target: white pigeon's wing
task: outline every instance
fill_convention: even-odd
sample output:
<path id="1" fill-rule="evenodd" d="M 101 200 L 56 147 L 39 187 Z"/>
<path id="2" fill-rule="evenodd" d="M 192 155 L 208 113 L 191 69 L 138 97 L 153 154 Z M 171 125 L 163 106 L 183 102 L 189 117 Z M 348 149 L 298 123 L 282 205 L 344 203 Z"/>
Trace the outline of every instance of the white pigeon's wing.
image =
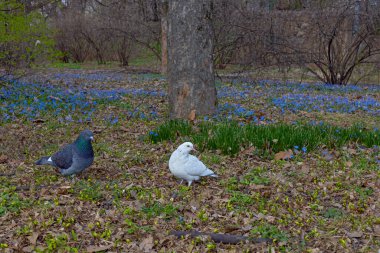
<path id="1" fill-rule="evenodd" d="M 184 165 L 184 169 L 189 175 L 196 176 L 202 176 L 204 172 L 208 170 L 208 169 L 197 157 L 190 155 L 188 160 Z"/>

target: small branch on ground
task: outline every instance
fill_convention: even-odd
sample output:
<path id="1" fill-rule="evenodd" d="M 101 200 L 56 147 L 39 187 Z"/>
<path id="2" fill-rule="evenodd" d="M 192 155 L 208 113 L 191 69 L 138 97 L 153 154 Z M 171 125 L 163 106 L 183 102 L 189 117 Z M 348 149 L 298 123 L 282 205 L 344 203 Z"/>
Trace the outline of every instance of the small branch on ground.
<path id="1" fill-rule="evenodd" d="M 32 186 L 28 185 L 20 186 L 13 185 L 16 186 L 15 192 L 16 191 L 28 191 L 32 189 L 37 189 L 35 190 L 40 189 L 47 188 L 56 189 L 62 187 L 62 185 L 44 185 Z"/>
<path id="2" fill-rule="evenodd" d="M 12 173 L 0 173 L 0 178 L 2 176 L 6 177 L 10 177 L 15 175 L 17 173 L 13 172 L 10 172 Z"/>
<path id="3" fill-rule="evenodd" d="M 206 233 L 201 232 L 192 230 L 194 231 L 171 231 L 171 233 L 170 234 L 175 236 L 179 238 L 183 236 L 189 235 L 193 238 L 199 236 L 210 236 L 213 241 L 217 243 L 236 244 L 243 241 L 249 241 L 255 243 L 261 243 L 265 242 L 268 243 L 272 243 L 273 241 L 272 239 L 262 238 L 253 238 L 245 236 L 237 235 L 226 234 Z"/>

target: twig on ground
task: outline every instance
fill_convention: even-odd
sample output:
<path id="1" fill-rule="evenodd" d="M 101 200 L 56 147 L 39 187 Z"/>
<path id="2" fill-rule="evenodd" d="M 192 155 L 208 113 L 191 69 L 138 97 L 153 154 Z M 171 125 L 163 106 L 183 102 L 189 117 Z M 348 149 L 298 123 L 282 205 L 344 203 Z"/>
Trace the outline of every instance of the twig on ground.
<path id="1" fill-rule="evenodd" d="M 0 176 L 9 177 L 13 176 L 17 173 L 13 172 L 10 172 L 12 173 L 0 173 Z"/>
<path id="2" fill-rule="evenodd" d="M 15 192 L 16 191 L 27 191 L 33 189 L 38 189 L 47 188 L 56 189 L 62 187 L 62 185 L 42 185 L 34 186 L 34 187 L 30 185 L 19 186 L 13 185 L 16 186 Z"/>
<path id="3" fill-rule="evenodd" d="M 249 241 L 255 243 L 264 243 L 262 242 L 270 243 L 274 241 L 272 239 L 262 238 L 255 238 L 244 236 L 239 235 L 223 234 L 209 233 L 205 233 L 193 230 L 194 231 L 172 231 L 170 234 L 175 236 L 179 238 L 183 236 L 190 235 L 190 237 L 205 236 L 210 236 L 211 239 L 217 243 L 236 244 L 243 241 Z"/>

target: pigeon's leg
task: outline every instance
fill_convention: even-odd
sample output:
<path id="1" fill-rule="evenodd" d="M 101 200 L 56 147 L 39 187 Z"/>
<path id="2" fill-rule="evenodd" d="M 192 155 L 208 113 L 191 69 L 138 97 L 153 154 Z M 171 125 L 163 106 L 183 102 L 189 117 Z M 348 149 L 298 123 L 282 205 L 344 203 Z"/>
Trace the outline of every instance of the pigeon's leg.
<path id="1" fill-rule="evenodd" d="M 180 183 L 180 186 L 183 182 L 183 178 Z"/>
<path id="2" fill-rule="evenodd" d="M 74 184 L 75 184 L 77 180 L 76 181 L 77 177 L 74 175 L 76 174 L 73 174 L 69 177 L 71 177 L 71 183 Z"/>
<path id="3" fill-rule="evenodd" d="M 190 187 L 192 183 L 192 181 L 188 181 L 188 187 Z"/>

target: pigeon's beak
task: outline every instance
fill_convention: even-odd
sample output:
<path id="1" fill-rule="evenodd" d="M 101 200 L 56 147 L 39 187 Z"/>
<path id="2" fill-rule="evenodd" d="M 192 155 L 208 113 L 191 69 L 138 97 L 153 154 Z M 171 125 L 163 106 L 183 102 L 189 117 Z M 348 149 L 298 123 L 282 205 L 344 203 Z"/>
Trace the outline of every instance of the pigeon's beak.
<path id="1" fill-rule="evenodd" d="M 193 146 L 192 151 L 197 152 L 197 151 Z"/>

